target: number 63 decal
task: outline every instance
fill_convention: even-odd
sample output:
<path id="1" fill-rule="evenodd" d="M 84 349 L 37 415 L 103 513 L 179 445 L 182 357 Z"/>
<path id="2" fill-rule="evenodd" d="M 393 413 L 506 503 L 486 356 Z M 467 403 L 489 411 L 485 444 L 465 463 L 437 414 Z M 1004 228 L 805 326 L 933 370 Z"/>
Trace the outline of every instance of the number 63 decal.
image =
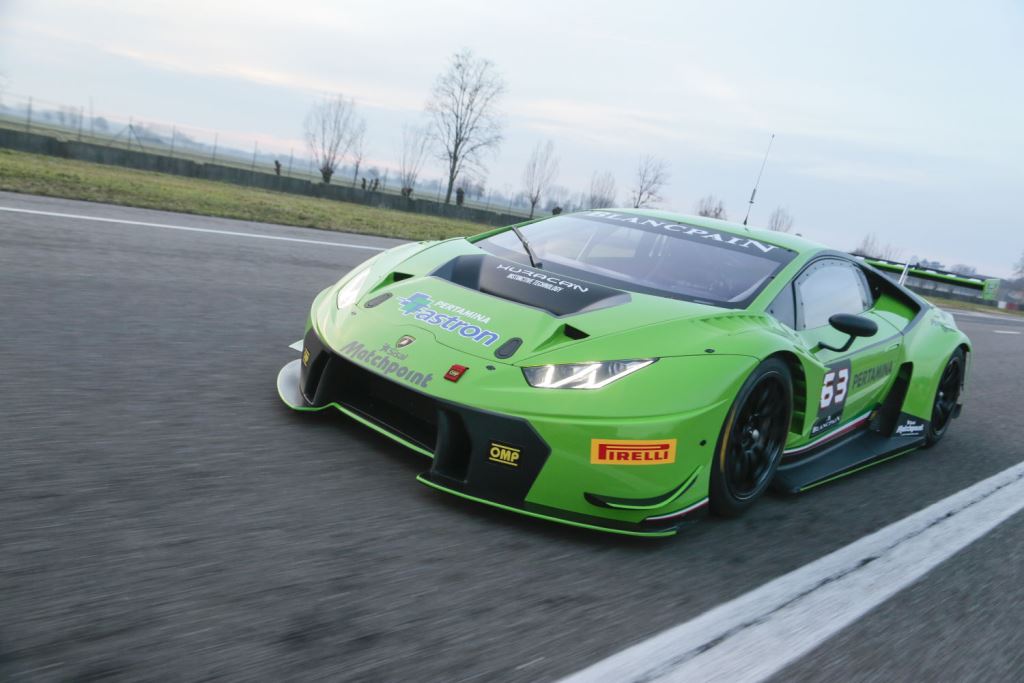
<path id="1" fill-rule="evenodd" d="M 820 400 L 820 409 L 824 410 L 834 405 L 838 407 L 844 403 L 847 396 L 849 379 L 850 374 L 849 367 L 841 367 L 836 370 L 827 372 L 824 376 Z"/>

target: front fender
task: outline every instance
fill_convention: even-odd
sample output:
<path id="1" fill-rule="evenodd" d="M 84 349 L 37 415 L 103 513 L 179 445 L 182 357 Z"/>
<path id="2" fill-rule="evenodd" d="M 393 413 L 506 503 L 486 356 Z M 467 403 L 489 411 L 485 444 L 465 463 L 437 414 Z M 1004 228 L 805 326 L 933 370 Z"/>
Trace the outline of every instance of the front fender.
<path id="1" fill-rule="evenodd" d="M 744 381 L 759 361 L 747 356 L 717 356 L 669 357 L 599 391 L 528 389 L 516 406 L 550 447 L 550 455 L 527 497 L 529 504 L 636 523 L 652 515 L 681 510 L 702 502 L 708 495 L 710 464 L 725 417 Z M 644 466 L 594 462 L 593 453 L 597 443 L 663 442 L 670 439 L 675 450 L 674 462 Z M 646 499 L 665 501 L 656 505 L 614 509 L 594 503 L 595 498 Z M 597 395 L 622 383 L 622 394 Z M 646 382 L 640 378 L 660 365 L 660 374 L 650 373 Z"/>

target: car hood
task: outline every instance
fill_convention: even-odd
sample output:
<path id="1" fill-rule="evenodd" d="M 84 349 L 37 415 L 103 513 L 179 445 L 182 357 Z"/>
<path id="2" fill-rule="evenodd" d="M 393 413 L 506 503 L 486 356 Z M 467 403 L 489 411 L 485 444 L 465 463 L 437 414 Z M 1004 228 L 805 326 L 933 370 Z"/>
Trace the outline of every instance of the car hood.
<path id="1" fill-rule="evenodd" d="M 470 356 L 516 365 L 593 360 L 605 360 L 702 353 L 711 338 L 736 325 L 726 323 L 747 313 L 608 287 L 485 254 L 464 239 L 439 243 L 400 263 L 375 267 L 375 281 L 348 313 L 336 310 L 333 296 L 323 297 L 318 325 L 327 336 L 347 340 L 370 328 L 378 338 L 390 328 L 396 340 L 419 329 L 442 345 Z"/>

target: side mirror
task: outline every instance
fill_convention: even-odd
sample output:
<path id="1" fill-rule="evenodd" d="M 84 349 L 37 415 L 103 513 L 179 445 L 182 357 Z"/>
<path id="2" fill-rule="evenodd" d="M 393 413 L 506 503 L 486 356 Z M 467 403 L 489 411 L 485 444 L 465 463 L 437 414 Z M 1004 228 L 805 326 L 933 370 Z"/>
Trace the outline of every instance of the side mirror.
<path id="1" fill-rule="evenodd" d="M 845 334 L 850 335 L 843 347 L 834 347 L 820 341 L 815 350 L 822 349 L 827 349 L 839 352 L 844 352 L 849 349 L 856 337 L 870 337 L 875 335 L 878 330 L 877 324 L 872 320 L 862 316 L 843 313 L 839 313 L 830 317 L 829 322 L 832 327 Z"/>

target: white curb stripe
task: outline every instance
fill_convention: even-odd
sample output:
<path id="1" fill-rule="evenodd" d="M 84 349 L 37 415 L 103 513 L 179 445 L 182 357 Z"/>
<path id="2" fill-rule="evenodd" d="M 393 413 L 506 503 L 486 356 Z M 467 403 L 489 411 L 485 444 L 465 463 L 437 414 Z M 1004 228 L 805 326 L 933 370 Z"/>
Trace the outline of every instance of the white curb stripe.
<path id="1" fill-rule="evenodd" d="M 1024 508 L 1024 463 L 1020 463 L 765 585 L 563 679 L 570 682 L 595 681 L 713 681 L 746 682 L 763 681 L 843 629 L 1020 510 Z"/>
<path id="2" fill-rule="evenodd" d="M 0 207 L 0 211 L 99 222 L 160 228 L 192 232 L 213 234 L 300 243 L 374 251 L 384 251 L 385 247 L 378 247 L 363 245 L 278 236 L 261 234 L 203 228 L 110 218 L 7 207 Z"/>

